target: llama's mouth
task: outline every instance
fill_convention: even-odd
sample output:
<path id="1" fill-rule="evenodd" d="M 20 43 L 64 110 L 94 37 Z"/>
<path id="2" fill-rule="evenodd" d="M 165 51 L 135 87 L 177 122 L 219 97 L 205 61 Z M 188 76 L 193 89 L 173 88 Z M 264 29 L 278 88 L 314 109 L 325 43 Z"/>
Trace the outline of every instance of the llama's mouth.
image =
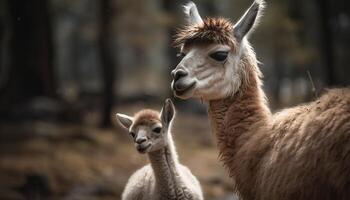
<path id="1" fill-rule="evenodd" d="M 172 90 L 173 90 L 175 96 L 181 98 L 187 98 L 185 97 L 189 95 L 188 94 L 192 91 L 196 84 L 196 82 L 194 81 L 189 84 L 185 85 L 180 82 L 176 81 L 178 82 L 173 82 L 172 86 Z"/>
<path id="2" fill-rule="evenodd" d="M 136 148 L 139 153 L 146 153 L 147 150 L 151 147 L 151 143 L 147 144 L 146 146 L 141 144 L 142 145 L 137 145 Z"/>

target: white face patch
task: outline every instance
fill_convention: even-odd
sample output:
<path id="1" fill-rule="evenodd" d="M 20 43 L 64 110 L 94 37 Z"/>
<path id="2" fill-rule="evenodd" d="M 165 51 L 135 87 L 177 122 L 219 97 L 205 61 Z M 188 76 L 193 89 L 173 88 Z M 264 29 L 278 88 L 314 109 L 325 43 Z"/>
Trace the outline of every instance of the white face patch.
<path id="1" fill-rule="evenodd" d="M 219 19 L 209 18 L 203 21 L 199 14 L 197 8 L 193 2 L 188 3 L 185 7 L 184 11 L 188 22 L 188 27 L 178 34 L 175 42 L 183 45 L 187 41 L 192 42 L 190 47 L 182 48 L 182 52 L 187 54 L 172 73 L 173 78 L 172 87 L 175 96 L 183 99 L 187 99 L 193 97 L 198 97 L 207 100 L 221 99 L 235 94 L 241 86 L 243 80 L 247 80 L 247 75 L 240 62 L 240 56 L 241 52 L 247 51 L 254 54 L 246 40 L 248 36 L 257 25 L 264 5 L 264 0 L 255 0 L 240 19 L 233 27 L 229 21 L 223 21 Z M 215 41 L 208 40 L 216 44 L 206 45 L 194 45 L 195 39 L 202 40 L 207 37 Z M 229 44 L 230 39 L 234 40 L 239 47 L 237 54 L 227 45 L 217 44 L 221 43 Z M 228 54 L 225 60 L 221 59 L 223 54 L 215 56 L 210 56 L 214 53 L 219 51 L 228 52 Z M 217 39 L 222 35 L 217 32 L 213 32 L 213 29 L 222 29 L 224 39 Z M 230 26 L 234 30 L 230 31 Z M 226 37 L 233 37 L 228 39 Z"/>
<path id="2" fill-rule="evenodd" d="M 147 153 L 158 150 L 166 146 L 167 144 L 167 135 L 161 124 L 162 123 L 156 123 L 149 127 L 149 126 L 140 125 L 135 127 L 136 126 L 131 126 L 130 131 L 134 133 L 134 144 L 137 150 L 143 153 Z M 156 128 L 160 127 L 159 132 Z"/>
<path id="3" fill-rule="evenodd" d="M 177 96 L 184 99 L 195 97 L 203 98 L 205 100 L 211 100 L 224 98 L 233 94 L 237 91 L 241 83 L 241 79 L 238 66 L 237 65 L 239 59 L 239 55 L 235 54 L 230 46 L 218 44 L 213 44 L 209 45 L 199 45 L 183 50 L 186 55 L 178 65 L 176 69 L 180 68 L 188 72 L 188 75 L 178 80 L 185 84 L 195 82 L 194 88 L 184 94 L 174 94 Z M 228 52 L 227 58 L 223 61 L 218 61 L 212 58 L 211 55 L 218 52 Z"/>

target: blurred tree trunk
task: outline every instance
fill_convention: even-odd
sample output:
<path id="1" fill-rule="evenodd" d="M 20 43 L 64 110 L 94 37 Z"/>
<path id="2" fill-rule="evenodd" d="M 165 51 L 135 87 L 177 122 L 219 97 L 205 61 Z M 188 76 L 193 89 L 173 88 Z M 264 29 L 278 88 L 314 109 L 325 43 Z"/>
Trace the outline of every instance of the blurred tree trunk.
<path id="1" fill-rule="evenodd" d="M 2 73 L 4 72 L 3 67 L 3 54 L 4 42 L 5 26 L 4 17 L 2 16 L 0 16 L 0 72 Z M 1 78 L 5 78 L 4 77 L 3 73 L 1 76 L 0 74 L 0 96 L 3 88 L 2 85 L 3 84 L 1 84 L 3 80 L 1 80 Z M 2 5 L 4 4 L 0 4 L 0 6 Z"/>
<path id="2" fill-rule="evenodd" d="M 100 0 L 100 32 L 99 39 L 100 53 L 100 57 L 103 73 L 103 101 L 102 122 L 101 126 L 106 127 L 111 126 L 111 113 L 114 100 L 114 94 L 115 68 L 111 53 L 110 47 L 111 39 L 110 20 L 113 13 L 112 10 L 112 0 Z"/>
<path id="3" fill-rule="evenodd" d="M 9 103 L 15 103 L 27 100 L 33 97 L 43 95 L 52 96 L 55 92 L 55 87 L 53 63 L 53 50 L 52 43 L 51 20 L 49 12 L 49 8 L 48 1 L 36 0 L 27 1 L 15 0 L 8 0 L 8 6 L 10 17 L 10 22 L 12 29 L 12 35 L 10 43 L 11 52 L 9 79 L 6 85 L 6 89 L 5 94 L 6 98 Z"/>
<path id="4" fill-rule="evenodd" d="M 217 5 L 218 3 L 214 1 L 210 0 L 205 0 L 207 1 L 203 1 L 202 4 L 204 7 L 206 11 L 208 16 L 216 16 L 221 14 L 218 11 Z"/>
<path id="5" fill-rule="evenodd" d="M 168 65 L 166 75 L 167 75 L 169 82 L 169 94 L 170 98 L 172 96 L 172 92 L 170 88 L 170 82 L 172 81 L 170 73 L 176 67 L 178 63 L 178 60 L 176 56 L 177 54 L 177 49 L 173 47 L 172 42 L 173 44 L 173 37 L 176 33 L 176 29 L 177 25 L 174 24 L 177 20 L 177 9 L 175 8 L 179 7 L 179 3 L 178 1 L 168 0 L 163 0 L 163 7 L 165 11 L 169 16 L 170 22 L 167 27 L 168 42 L 167 46 L 168 46 L 166 54 L 167 58 L 169 62 L 169 67 Z"/>
<path id="6" fill-rule="evenodd" d="M 322 46 L 322 56 L 324 57 L 326 68 L 326 79 L 327 85 L 334 85 L 338 84 L 337 80 L 335 76 L 335 70 L 333 50 L 333 37 L 331 23 L 331 12 L 330 1 L 328 0 L 318 0 L 320 1 L 316 1 L 319 9 L 320 18 L 321 26 L 321 42 L 320 42 Z"/>

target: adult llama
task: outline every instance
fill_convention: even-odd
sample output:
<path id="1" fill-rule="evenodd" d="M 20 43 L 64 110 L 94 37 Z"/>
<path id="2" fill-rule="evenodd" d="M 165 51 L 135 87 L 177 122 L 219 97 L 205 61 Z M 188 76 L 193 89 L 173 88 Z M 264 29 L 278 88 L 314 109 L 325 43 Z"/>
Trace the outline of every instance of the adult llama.
<path id="1" fill-rule="evenodd" d="M 212 131 L 216 136 L 221 159 L 234 183 L 234 190 L 243 200 L 256 200 L 335 199 L 350 199 L 350 89 L 335 89 L 329 90 L 316 101 L 303 105 L 283 110 L 277 113 L 272 114 L 265 100 L 265 95 L 262 89 L 261 74 L 255 54 L 247 39 L 259 21 L 264 5 L 264 1 L 255 1 L 235 25 L 225 18 L 210 18 L 202 19 L 194 3 L 190 2 L 185 7 L 185 12 L 187 19 L 187 25 L 177 33 L 174 43 L 181 48 L 182 59 L 175 69 L 171 73 L 173 77 L 172 88 L 175 96 L 184 99 L 195 97 L 207 102 Z"/>

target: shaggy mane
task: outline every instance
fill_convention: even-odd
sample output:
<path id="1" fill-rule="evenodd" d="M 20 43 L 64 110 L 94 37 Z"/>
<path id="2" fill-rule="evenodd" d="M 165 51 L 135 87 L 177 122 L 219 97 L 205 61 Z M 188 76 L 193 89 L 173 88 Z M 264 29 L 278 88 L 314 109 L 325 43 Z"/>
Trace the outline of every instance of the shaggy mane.
<path id="1" fill-rule="evenodd" d="M 189 45 L 195 43 L 216 43 L 228 45 L 234 48 L 236 42 L 233 36 L 233 25 L 228 19 L 222 18 L 206 18 L 201 24 L 193 25 L 189 25 L 185 26 L 181 29 L 178 32 L 175 36 L 174 42 L 174 46 L 178 47 L 184 45 Z"/>

